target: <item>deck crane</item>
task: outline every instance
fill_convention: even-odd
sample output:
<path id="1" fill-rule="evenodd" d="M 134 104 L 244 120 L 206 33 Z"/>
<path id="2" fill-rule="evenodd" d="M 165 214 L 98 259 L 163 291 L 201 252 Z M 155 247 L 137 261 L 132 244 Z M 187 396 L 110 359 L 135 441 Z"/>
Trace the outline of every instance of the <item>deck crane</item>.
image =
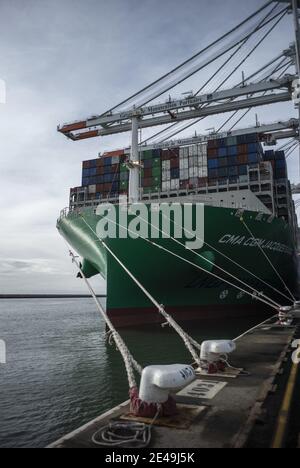
<path id="1" fill-rule="evenodd" d="M 282 0 L 278 3 L 290 3 L 294 15 L 295 42 L 294 53 L 296 57 L 296 75 L 288 74 L 279 79 L 271 79 L 219 91 L 213 93 L 191 96 L 177 100 L 168 100 L 167 102 L 131 108 L 121 111 L 113 110 L 101 115 L 59 126 L 57 130 L 73 141 L 77 141 L 102 136 L 112 135 L 132 131 L 131 146 L 130 175 L 129 186 L 129 202 L 136 202 L 139 198 L 139 173 L 140 169 L 139 156 L 139 129 L 150 128 L 176 122 L 190 121 L 203 117 L 226 113 L 242 109 L 246 109 L 294 100 L 296 106 L 299 110 L 299 117 L 298 122 L 294 119 L 269 126 L 256 127 L 248 130 L 257 133 L 277 132 L 276 139 L 294 137 L 299 138 L 300 112 L 300 67 L 299 16 L 300 0 Z"/>

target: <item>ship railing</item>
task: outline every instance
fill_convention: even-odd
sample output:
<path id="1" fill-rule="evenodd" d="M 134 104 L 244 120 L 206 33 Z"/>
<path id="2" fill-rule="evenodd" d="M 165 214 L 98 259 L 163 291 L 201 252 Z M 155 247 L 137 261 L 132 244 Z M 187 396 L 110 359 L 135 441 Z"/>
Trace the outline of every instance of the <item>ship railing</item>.
<path id="1" fill-rule="evenodd" d="M 60 218 L 58 219 L 63 219 L 67 217 L 69 215 L 70 209 L 71 208 L 67 207 L 65 208 L 62 210 L 61 210 L 60 214 Z"/>

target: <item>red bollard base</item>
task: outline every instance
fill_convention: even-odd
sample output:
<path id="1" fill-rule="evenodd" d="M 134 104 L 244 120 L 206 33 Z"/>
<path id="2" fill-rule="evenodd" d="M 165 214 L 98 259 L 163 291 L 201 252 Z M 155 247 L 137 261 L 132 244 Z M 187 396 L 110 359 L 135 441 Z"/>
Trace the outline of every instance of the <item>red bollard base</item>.
<path id="1" fill-rule="evenodd" d="M 160 416 L 167 417 L 174 416 L 178 413 L 176 404 L 175 400 L 171 397 L 164 403 L 160 404 L 150 403 L 143 401 L 139 398 L 139 392 L 137 387 L 133 387 L 129 392 L 131 404 L 131 413 L 138 417 L 149 418 L 154 418 L 157 414 L 160 409 Z"/>

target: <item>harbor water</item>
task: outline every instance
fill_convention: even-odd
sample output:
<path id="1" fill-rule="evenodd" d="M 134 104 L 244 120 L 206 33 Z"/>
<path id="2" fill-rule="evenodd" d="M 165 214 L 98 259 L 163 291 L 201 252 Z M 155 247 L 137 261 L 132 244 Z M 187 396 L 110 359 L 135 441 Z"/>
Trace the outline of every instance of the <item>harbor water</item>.
<path id="1" fill-rule="evenodd" d="M 5 340 L 7 348 L 7 365 L 0 365 L 0 448 L 9 447 L 43 447 L 122 402 L 128 398 L 128 386 L 121 357 L 114 347 L 109 345 L 105 339 L 105 326 L 96 309 L 94 302 L 89 299 L 29 299 L 25 300 L 0 300 L 0 339 Z M 123 330 L 121 334 L 138 362 L 143 365 L 152 364 L 189 363 L 191 359 L 179 337 L 168 327 L 162 328 L 158 326 L 132 330 Z M 185 329 L 200 342 L 204 339 L 219 338 L 233 338 L 260 321 L 260 317 L 218 321 L 186 325 Z"/>

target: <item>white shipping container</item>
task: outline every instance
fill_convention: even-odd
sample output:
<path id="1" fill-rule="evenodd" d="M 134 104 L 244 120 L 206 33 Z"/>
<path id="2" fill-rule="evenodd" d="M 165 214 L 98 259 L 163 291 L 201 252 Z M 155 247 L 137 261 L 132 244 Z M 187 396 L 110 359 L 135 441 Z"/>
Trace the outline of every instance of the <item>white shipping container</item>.
<path id="1" fill-rule="evenodd" d="M 171 161 L 169 160 L 165 160 L 167 161 L 162 161 L 162 167 L 163 171 L 165 169 L 170 170 L 171 166 Z"/>
<path id="2" fill-rule="evenodd" d="M 192 154 L 195 156 L 199 155 L 198 154 L 198 145 L 193 145 L 192 148 Z"/>
<path id="3" fill-rule="evenodd" d="M 168 171 L 166 170 L 162 172 L 162 181 L 169 181 L 171 178 L 171 173 L 168 169 Z"/>
<path id="4" fill-rule="evenodd" d="M 198 154 L 205 155 L 207 155 L 207 143 L 201 143 L 203 144 L 199 144 L 198 147 Z"/>
<path id="5" fill-rule="evenodd" d="M 202 167 L 201 170 L 201 174 L 203 174 L 199 177 L 208 177 L 208 171 L 207 167 Z"/>
<path id="6" fill-rule="evenodd" d="M 188 158 L 189 154 L 189 147 L 184 147 L 183 149 L 183 153 L 185 158 Z"/>
<path id="7" fill-rule="evenodd" d="M 193 178 L 198 177 L 198 167 L 190 167 L 189 170 L 189 178 Z"/>
<path id="8" fill-rule="evenodd" d="M 171 190 L 178 190 L 180 187 L 180 180 L 178 179 L 172 179 L 171 182 Z"/>
<path id="9" fill-rule="evenodd" d="M 183 147 L 180 147 L 179 149 L 179 153 L 180 159 L 184 158 L 185 156 L 185 152 Z"/>
<path id="10" fill-rule="evenodd" d="M 185 180 L 189 179 L 189 171 L 188 169 L 184 169 L 180 171 L 180 180 Z"/>
<path id="11" fill-rule="evenodd" d="M 185 158 L 183 159 L 181 159 L 180 162 L 180 168 L 181 170 L 186 169 L 190 168 L 189 167 L 189 159 Z"/>
<path id="12" fill-rule="evenodd" d="M 202 178 L 207 177 L 208 173 L 207 168 L 206 168 L 200 167 L 202 168 L 198 168 L 198 177 Z"/>
<path id="13" fill-rule="evenodd" d="M 95 194 L 96 192 L 96 185 L 89 185 L 88 190 L 89 193 L 91 194 Z"/>
<path id="14" fill-rule="evenodd" d="M 113 157 L 112 158 L 112 162 L 113 166 L 115 164 L 119 164 L 120 162 L 120 158 L 119 156 L 115 156 Z"/>
<path id="15" fill-rule="evenodd" d="M 163 192 L 170 191 L 171 186 L 171 182 L 169 181 L 164 181 L 166 182 L 162 182 L 162 190 Z"/>

